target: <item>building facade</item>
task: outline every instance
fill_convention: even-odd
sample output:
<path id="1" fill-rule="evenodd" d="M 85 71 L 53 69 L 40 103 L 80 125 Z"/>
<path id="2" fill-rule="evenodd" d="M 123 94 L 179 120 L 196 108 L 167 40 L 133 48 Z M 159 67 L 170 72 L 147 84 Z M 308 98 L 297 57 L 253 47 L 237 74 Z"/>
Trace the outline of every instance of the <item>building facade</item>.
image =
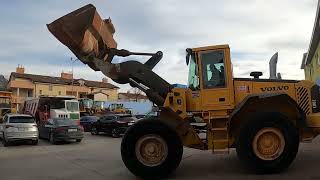
<path id="1" fill-rule="evenodd" d="M 309 45 L 308 52 L 303 55 L 302 63 L 301 65 L 301 69 L 304 69 L 305 77 L 306 80 L 310 80 L 314 82 L 319 85 L 320 85 L 320 45 L 319 47 L 320 41 L 320 35 L 319 6 L 320 1 L 318 1 L 317 11 L 315 20 L 311 39 Z"/>
<path id="2" fill-rule="evenodd" d="M 118 100 L 124 102 L 149 102 L 149 100 L 147 96 L 137 93 L 125 92 L 127 93 L 118 93 Z"/>
<path id="3" fill-rule="evenodd" d="M 93 81 L 82 79 L 74 79 L 72 74 L 68 73 L 61 73 L 61 77 L 43 76 L 44 75 L 26 74 L 24 71 L 26 70 L 22 67 L 17 67 L 16 72 L 12 72 L 10 76 L 9 81 L 7 85 L 7 89 L 11 91 L 13 96 L 13 103 L 17 109 L 22 105 L 27 98 L 32 98 L 42 96 L 74 96 L 78 98 L 84 97 L 88 94 L 94 93 L 97 96 L 94 96 L 95 100 L 104 101 L 114 101 L 118 99 L 118 87 L 107 82 L 107 79 L 105 78 L 101 81 Z"/>

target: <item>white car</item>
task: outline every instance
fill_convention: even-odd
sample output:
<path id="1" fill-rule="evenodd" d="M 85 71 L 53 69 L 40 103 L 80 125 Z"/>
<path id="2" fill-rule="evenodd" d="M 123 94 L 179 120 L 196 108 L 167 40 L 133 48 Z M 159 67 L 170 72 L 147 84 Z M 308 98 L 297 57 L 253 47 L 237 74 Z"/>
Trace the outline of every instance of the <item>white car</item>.
<path id="1" fill-rule="evenodd" d="M 9 142 L 16 141 L 26 141 L 24 140 L 32 141 L 33 146 L 38 144 L 39 134 L 36 122 L 32 116 L 23 114 L 8 114 L 3 117 L 3 123 L 0 124 L 0 136 L 2 140 L 4 146 L 8 146 Z"/>

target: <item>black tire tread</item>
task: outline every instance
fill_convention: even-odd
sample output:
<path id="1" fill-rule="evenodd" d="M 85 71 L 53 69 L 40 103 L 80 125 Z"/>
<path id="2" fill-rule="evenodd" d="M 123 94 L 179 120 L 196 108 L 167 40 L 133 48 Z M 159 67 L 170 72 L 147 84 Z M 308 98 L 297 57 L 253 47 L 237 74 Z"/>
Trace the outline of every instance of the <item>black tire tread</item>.
<path id="1" fill-rule="evenodd" d="M 183 146 L 181 141 L 179 137 L 174 130 L 170 128 L 162 122 L 158 120 L 145 119 L 139 121 L 129 128 L 125 134 L 122 141 L 121 146 L 121 153 L 123 161 L 126 166 L 134 175 L 147 179 L 155 179 L 162 178 L 167 176 L 177 168 L 182 158 L 183 150 Z M 139 162 L 136 158 L 135 153 L 135 144 L 139 138 L 147 134 L 156 134 L 161 136 L 166 141 L 168 146 L 168 156 L 166 160 L 161 165 L 154 167 L 148 167 Z"/>
<path id="2" fill-rule="evenodd" d="M 256 173 L 262 174 L 269 173 L 276 173 L 288 168 L 295 158 L 297 154 L 299 147 L 299 134 L 297 129 L 293 123 L 285 116 L 280 113 L 276 112 L 259 112 L 261 113 L 256 113 L 248 119 L 248 121 L 243 123 L 241 127 L 236 146 L 237 154 L 239 158 L 249 170 L 251 170 Z M 279 128 L 282 132 L 284 136 L 286 143 L 284 151 L 281 156 L 274 160 L 270 161 L 266 161 L 259 158 L 254 154 L 252 147 L 252 140 L 254 136 L 258 131 L 265 127 L 275 127 Z"/>

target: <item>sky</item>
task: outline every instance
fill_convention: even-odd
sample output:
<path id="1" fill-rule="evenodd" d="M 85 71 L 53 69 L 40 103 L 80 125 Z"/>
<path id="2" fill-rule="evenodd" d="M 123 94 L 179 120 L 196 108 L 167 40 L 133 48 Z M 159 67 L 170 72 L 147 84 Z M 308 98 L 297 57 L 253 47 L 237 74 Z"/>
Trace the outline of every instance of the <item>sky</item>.
<path id="1" fill-rule="evenodd" d="M 265 79 L 269 77 L 269 60 L 275 52 L 279 52 L 278 69 L 284 79 L 304 79 L 304 74 L 300 67 L 303 53 L 307 51 L 311 37 L 316 13 L 317 1 L 313 0 L 222 0 L 202 0 L 198 1 L 190 0 L 119 0 L 115 1 L 101 0 L 92 1 L 84 0 L 27 1 L 22 0 L 1 1 L 0 12 L 0 73 L 8 77 L 19 64 L 25 67 L 26 73 L 59 76 L 61 72 L 74 71 L 74 77 L 100 81 L 105 76 L 100 72 L 96 72 L 79 62 L 69 60 L 75 57 L 70 50 L 53 37 L 47 29 L 46 25 L 65 14 L 90 3 L 96 6 L 101 16 L 105 18 L 111 17 L 116 30 L 114 37 L 118 43 L 118 48 L 141 52 L 152 52 L 163 51 L 164 57 L 153 70 L 169 82 L 174 83 L 186 84 L 188 71 L 185 61 L 185 49 L 211 45 L 230 44 L 234 77 L 249 77 L 250 71 L 263 71 Z M 118 85 L 110 80 L 110 82 L 120 87 L 122 92 L 130 89 L 128 85 Z M 145 58 L 133 57 L 129 59 L 145 62 Z"/>

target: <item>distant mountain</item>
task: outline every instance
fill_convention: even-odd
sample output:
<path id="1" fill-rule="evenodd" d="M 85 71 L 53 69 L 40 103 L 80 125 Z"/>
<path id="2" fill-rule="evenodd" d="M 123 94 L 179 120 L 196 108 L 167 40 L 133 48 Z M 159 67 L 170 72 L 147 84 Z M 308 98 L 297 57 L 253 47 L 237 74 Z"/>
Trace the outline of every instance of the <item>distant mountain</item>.
<path id="1" fill-rule="evenodd" d="M 0 75 L 0 89 L 1 91 L 6 90 L 6 88 L 8 81 L 3 75 Z"/>

